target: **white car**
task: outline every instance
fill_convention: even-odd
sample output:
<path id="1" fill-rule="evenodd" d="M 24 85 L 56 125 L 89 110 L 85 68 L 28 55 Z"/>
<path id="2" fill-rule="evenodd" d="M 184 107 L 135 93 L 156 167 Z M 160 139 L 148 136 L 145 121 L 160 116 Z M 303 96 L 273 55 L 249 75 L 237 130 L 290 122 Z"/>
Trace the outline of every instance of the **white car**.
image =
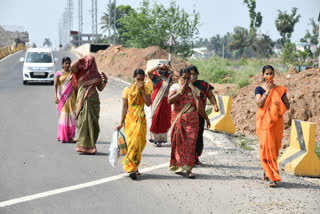
<path id="1" fill-rule="evenodd" d="M 57 62 L 57 58 L 53 59 L 53 55 L 51 50 L 46 48 L 31 48 L 29 49 L 28 49 L 24 58 L 20 58 L 20 61 L 23 62 L 23 84 L 25 85 L 29 82 L 48 82 L 52 84 L 53 84 L 54 80 L 55 68 L 55 63 Z"/>

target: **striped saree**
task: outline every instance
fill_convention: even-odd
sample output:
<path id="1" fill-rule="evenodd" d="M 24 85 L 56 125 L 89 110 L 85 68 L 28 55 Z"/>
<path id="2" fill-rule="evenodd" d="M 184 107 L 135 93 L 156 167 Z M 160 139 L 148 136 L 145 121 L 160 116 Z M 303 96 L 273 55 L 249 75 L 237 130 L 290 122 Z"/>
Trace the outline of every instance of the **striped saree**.
<path id="1" fill-rule="evenodd" d="M 75 136 L 76 123 L 75 120 L 75 108 L 76 94 L 70 82 L 71 76 L 70 72 L 67 72 L 57 71 L 55 75 L 59 77 L 58 88 L 58 94 L 59 102 L 57 106 L 59 115 L 59 122 L 58 129 L 57 140 L 63 142 L 71 142 Z"/>

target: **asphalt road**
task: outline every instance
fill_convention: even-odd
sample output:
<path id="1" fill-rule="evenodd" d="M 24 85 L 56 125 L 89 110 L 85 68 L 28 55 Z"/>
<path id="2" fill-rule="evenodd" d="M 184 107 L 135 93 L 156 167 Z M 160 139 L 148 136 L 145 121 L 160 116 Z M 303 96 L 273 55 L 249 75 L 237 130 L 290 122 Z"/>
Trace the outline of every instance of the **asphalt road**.
<path id="1" fill-rule="evenodd" d="M 120 160 L 115 168 L 111 167 L 108 161 L 108 150 L 112 135 L 113 129 L 120 118 L 122 89 L 128 84 L 111 79 L 106 88 L 100 95 L 101 103 L 101 116 L 100 120 L 101 130 L 97 146 L 99 152 L 95 155 L 79 155 L 75 150 L 75 144 L 61 144 L 56 141 L 58 115 L 54 99 L 53 85 L 43 84 L 31 84 L 24 86 L 22 82 L 22 64 L 18 59 L 23 56 L 25 52 L 20 52 L 0 62 L 0 98 L 1 102 L 0 125 L 0 202 L 61 188 L 84 183 L 124 173 Z M 154 187 L 161 178 L 152 172 L 150 174 L 145 173 L 142 178 L 155 181 L 146 182 L 132 181 L 127 177 L 99 185 L 33 200 L 0 208 L 0 213 L 134 213 L 138 211 L 142 213 L 173 213 L 184 208 L 173 201 L 164 200 L 167 193 L 155 191 Z M 144 153 L 141 168 L 153 166 L 169 162 L 170 150 L 168 146 L 160 149 L 154 147 L 149 144 Z M 63 56 L 69 56 L 74 60 L 76 56 L 68 52 L 62 53 L 54 51 L 54 57 L 58 57 L 60 62 Z M 57 70 L 61 64 L 57 62 L 56 66 Z M 166 166 L 164 171 L 169 173 Z M 178 177 L 171 174 L 174 178 Z"/>

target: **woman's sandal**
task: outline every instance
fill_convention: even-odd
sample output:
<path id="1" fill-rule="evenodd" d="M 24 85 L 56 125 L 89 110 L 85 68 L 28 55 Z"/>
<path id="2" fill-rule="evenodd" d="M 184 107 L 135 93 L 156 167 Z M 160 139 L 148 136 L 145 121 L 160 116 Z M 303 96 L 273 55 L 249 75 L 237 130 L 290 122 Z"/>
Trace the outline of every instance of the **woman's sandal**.
<path id="1" fill-rule="evenodd" d="M 278 182 L 274 181 L 269 183 L 269 187 L 273 188 L 277 187 L 277 183 Z"/>
<path id="2" fill-rule="evenodd" d="M 131 172 L 129 175 L 129 176 L 132 180 L 136 180 L 137 175 L 136 172 Z"/>
<path id="3" fill-rule="evenodd" d="M 269 181 L 269 179 L 264 172 L 263 175 L 262 180 L 265 181 Z"/>
<path id="4" fill-rule="evenodd" d="M 187 178 L 191 179 L 195 179 L 195 176 L 191 173 L 193 172 L 187 172 L 186 175 Z"/>
<path id="5" fill-rule="evenodd" d="M 142 174 L 137 170 L 135 171 L 136 175 L 140 176 Z"/>

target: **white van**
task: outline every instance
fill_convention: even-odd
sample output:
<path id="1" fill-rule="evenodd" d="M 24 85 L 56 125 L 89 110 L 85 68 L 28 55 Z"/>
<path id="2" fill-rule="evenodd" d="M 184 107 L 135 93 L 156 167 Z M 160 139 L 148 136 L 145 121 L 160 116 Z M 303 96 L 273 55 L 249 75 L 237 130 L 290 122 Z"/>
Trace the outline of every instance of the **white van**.
<path id="1" fill-rule="evenodd" d="M 56 57 L 54 60 L 53 55 L 51 50 L 46 48 L 32 48 L 28 49 L 24 58 L 20 58 L 20 61 L 23 62 L 23 84 L 25 85 L 29 82 L 50 82 L 52 85 L 54 81 L 55 67 L 55 62 L 58 62 L 57 61 Z"/>

